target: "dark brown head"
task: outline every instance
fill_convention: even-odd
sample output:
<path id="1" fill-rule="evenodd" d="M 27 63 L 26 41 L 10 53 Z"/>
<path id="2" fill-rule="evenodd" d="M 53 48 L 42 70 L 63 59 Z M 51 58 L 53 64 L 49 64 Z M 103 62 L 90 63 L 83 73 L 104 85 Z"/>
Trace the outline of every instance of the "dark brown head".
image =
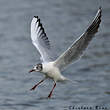
<path id="1" fill-rule="evenodd" d="M 41 72 L 43 68 L 42 65 L 43 64 L 38 63 L 40 64 L 35 65 L 33 69 L 29 71 L 29 73 L 32 72 L 36 71 L 37 72 Z"/>

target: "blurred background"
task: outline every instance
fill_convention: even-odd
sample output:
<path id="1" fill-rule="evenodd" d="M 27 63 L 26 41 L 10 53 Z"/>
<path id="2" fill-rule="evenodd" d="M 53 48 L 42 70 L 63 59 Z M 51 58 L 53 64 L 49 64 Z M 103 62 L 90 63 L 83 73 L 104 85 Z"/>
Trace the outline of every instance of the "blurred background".
<path id="1" fill-rule="evenodd" d="M 97 106 L 102 106 L 110 108 L 110 46 L 110 0 L 57 0 L 0 0 L 0 110 L 68 110 L 70 106 Z M 40 56 L 35 47 L 32 45 L 30 35 L 30 24 L 33 17 L 35 15 L 39 16 L 47 34 L 58 56 L 69 47 L 85 30 L 89 25 L 93 19 L 100 5 L 102 6 L 102 20 L 99 31 L 96 36 L 92 41 L 89 46 L 84 55 L 77 63 L 73 64 L 63 72 L 63 76 L 64 75 L 74 81 L 79 82 L 75 85 L 70 82 L 64 84 L 58 83 L 56 88 L 51 99 L 46 99 L 54 83 L 50 80 L 47 80 L 34 91 L 28 90 L 36 83 L 42 79 L 42 74 L 37 72 L 29 75 L 28 71 L 36 64 L 40 61 L 39 58 Z"/>

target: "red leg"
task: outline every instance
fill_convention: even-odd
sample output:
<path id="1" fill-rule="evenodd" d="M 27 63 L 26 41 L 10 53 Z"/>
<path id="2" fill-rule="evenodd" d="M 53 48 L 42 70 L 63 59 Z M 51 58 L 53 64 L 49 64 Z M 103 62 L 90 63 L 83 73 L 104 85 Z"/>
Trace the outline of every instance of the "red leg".
<path id="1" fill-rule="evenodd" d="M 35 90 L 36 87 L 45 80 L 45 78 L 39 82 L 30 89 L 31 90 Z"/>
<path id="2" fill-rule="evenodd" d="M 56 81 L 49 95 L 48 94 L 48 98 L 51 98 L 53 91 L 56 86 Z"/>

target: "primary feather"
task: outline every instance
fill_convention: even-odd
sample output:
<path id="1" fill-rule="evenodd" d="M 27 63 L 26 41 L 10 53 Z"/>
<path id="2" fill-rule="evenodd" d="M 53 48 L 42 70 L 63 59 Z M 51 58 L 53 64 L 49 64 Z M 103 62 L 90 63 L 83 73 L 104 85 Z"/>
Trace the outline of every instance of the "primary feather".
<path id="1" fill-rule="evenodd" d="M 39 18 L 37 17 L 39 16 L 34 16 L 33 20 L 32 18 L 31 27 L 31 37 L 33 45 L 37 48 L 41 55 L 41 58 L 43 62 L 48 62 L 52 60 L 53 55 L 52 55 L 50 43 L 44 29 L 41 23 Z"/>
<path id="2" fill-rule="evenodd" d="M 102 11 L 100 7 L 92 23 L 87 29 L 74 43 L 60 56 L 56 59 L 55 64 L 58 68 L 62 69 L 68 65 L 69 64 L 75 61 L 80 58 L 80 57 L 83 53 L 86 48 L 91 40 L 94 36 L 98 30 L 101 20 L 101 13 Z"/>

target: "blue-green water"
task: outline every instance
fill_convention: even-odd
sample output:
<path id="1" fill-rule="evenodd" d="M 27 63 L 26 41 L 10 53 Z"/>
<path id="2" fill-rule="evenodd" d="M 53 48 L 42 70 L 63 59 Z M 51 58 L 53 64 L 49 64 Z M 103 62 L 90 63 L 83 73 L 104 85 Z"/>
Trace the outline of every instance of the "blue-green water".
<path id="1" fill-rule="evenodd" d="M 110 0 L 103 1 L 91 0 L 56 0 L 0 0 L 0 110 L 70 110 L 69 106 L 87 106 L 91 107 L 99 106 L 106 107 L 110 109 L 110 49 Z M 73 64 L 63 72 L 63 75 L 69 78 L 74 81 L 76 80 L 78 81 L 77 85 L 73 85 L 73 84 L 69 82 L 64 84 L 58 82 L 51 99 L 46 99 L 53 85 L 52 80 L 47 80 L 34 91 L 29 90 L 35 83 L 42 79 L 42 74 L 38 73 L 29 74 L 28 72 L 39 60 L 39 54 L 34 47 L 31 42 L 30 35 L 30 24 L 32 19 L 34 15 L 38 15 L 40 17 L 43 24 L 46 32 L 51 42 L 54 47 L 57 54 L 59 55 L 76 39 L 84 32 L 86 27 L 89 25 L 94 17 L 100 4 L 102 5 L 103 11 L 102 22 L 99 31 L 96 36 L 92 41 L 89 46 L 84 55 L 77 63 Z"/>

